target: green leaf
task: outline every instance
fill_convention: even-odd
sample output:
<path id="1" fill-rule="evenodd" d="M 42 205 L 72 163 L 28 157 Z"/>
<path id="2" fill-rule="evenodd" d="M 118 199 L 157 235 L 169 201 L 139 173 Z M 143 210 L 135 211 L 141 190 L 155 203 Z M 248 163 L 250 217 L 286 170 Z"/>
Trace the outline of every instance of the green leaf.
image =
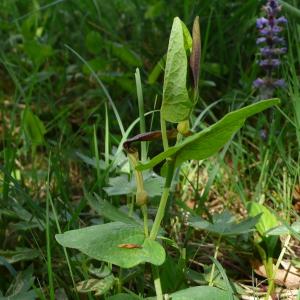
<path id="1" fill-rule="evenodd" d="M 92 68 L 93 71 L 97 72 L 105 70 L 106 66 L 107 66 L 107 62 L 105 59 L 101 58 L 95 58 L 93 59 L 88 61 L 88 66 L 87 64 L 83 65 L 82 70 L 84 74 L 89 75 L 92 73 L 90 68 Z"/>
<path id="2" fill-rule="evenodd" d="M 83 281 L 79 282 L 76 287 L 76 290 L 81 293 L 95 292 L 95 295 L 99 296 L 104 294 L 107 293 L 114 283 L 114 275 L 110 275 L 102 279 L 90 279 Z"/>
<path id="3" fill-rule="evenodd" d="M 261 204 L 253 202 L 252 201 L 249 205 L 249 215 L 254 217 L 260 214 L 261 216 L 260 221 L 256 224 L 256 228 L 258 232 L 261 236 L 265 236 L 268 231 L 273 228 L 279 225 L 279 223 L 276 217 L 268 208 Z"/>
<path id="4" fill-rule="evenodd" d="M 185 50 L 189 52 L 189 54 L 192 50 L 193 41 L 190 33 L 188 29 L 185 24 L 181 21 L 182 30 L 183 34 L 184 42 L 184 46 Z"/>
<path id="5" fill-rule="evenodd" d="M 295 222 L 290 226 L 286 225 L 282 225 L 272 228 L 266 232 L 266 235 L 279 235 L 293 234 L 294 232 L 299 233 L 300 233 L 300 222 Z"/>
<path id="6" fill-rule="evenodd" d="M 113 222 L 105 224 L 93 226 L 81 229 L 68 231 L 62 234 L 57 234 L 56 239 L 62 246 L 76 249 L 95 259 L 111 263 L 119 266 L 123 268 L 130 268 L 142 263 L 148 262 L 155 265 L 161 265 L 165 259 L 165 252 L 163 247 L 157 242 L 144 237 L 143 227 L 117 222 Z M 131 244 L 138 245 L 142 248 L 136 248 L 130 249 L 119 247 L 123 244 Z"/>
<path id="7" fill-rule="evenodd" d="M 140 163 L 136 168 L 138 170 L 144 170 L 152 168 L 167 158 L 172 157 L 176 158 L 176 165 L 178 166 L 183 162 L 189 160 L 203 160 L 213 155 L 221 149 L 243 125 L 247 118 L 272 106 L 280 103 L 279 99 L 271 99 L 269 100 L 264 100 L 235 111 L 231 112 L 224 116 L 221 120 L 209 127 L 187 138 L 181 143 L 172 147 L 156 156 L 148 162 L 143 164 Z"/>
<path id="8" fill-rule="evenodd" d="M 160 75 L 164 69 L 165 63 L 165 56 L 159 60 L 150 73 L 148 77 L 148 83 L 150 84 L 154 84 L 157 80 Z"/>
<path id="9" fill-rule="evenodd" d="M 40 253 L 38 250 L 29 248 L 21 248 L 17 247 L 16 250 L 1 250 L 0 248 L 0 256 L 1 256 L 5 257 L 6 261 L 10 263 L 11 264 L 21 261 L 25 261 L 32 260 L 40 255 Z M 0 261 L 0 265 L 2 264 Z"/>
<path id="10" fill-rule="evenodd" d="M 227 211 L 213 216 L 213 224 L 204 219 L 200 217 L 192 217 L 189 222 L 189 225 L 198 230 L 205 230 L 212 233 L 224 236 L 225 235 L 237 235 L 246 233 L 252 231 L 254 227 L 257 223 L 259 221 L 260 215 L 253 217 L 248 218 L 245 220 L 237 224 L 234 216 Z"/>
<path id="11" fill-rule="evenodd" d="M 234 300 L 234 292 L 230 282 L 224 269 L 217 259 L 213 258 L 215 257 L 210 257 L 210 258 L 216 266 L 219 272 L 222 277 L 229 295 L 231 296 L 227 297 L 230 299 L 228 300 Z"/>
<path id="12" fill-rule="evenodd" d="M 30 289 L 32 286 L 34 282 L 33 271 L 33 267 L 29 266 L 26 270 L 19 272 L 10 285 L 7 291 L 6 292 L 7 297 L 0 297 L 0 300 L 33 300 L 37 298 L 37 296 L 36 291 Z"/>
<path id="13" fill-rule="evenodd" d="M 142 61 L 140 57 L 134 52 L 130 49 L 123 45 L 118 43 L 111 43 L 111 46 L 112 54 L 119 58 L 122 62 L 130 66 L 141 67 L 142 65 Z"/>
<path id="14" fill-rule="evenodd" d="M 47 58 L 48 58 L 53 55 L 53 50 L 51 46 L 52 45 L 41 44 L 39 43 L 35 40 L 32 40 L 25 42 L 24 47 L 25 52 L 36 65 L 39 66 L 45 62 Z"/>
<path id="15" fill-rule="evenodd" d="M 183 28 L 181 20 L 177 17 L 176 17 L 173 22 L 169 43 L 166 62 L 164 78 L 163 93 L 163 98 L 161 110 L 163 118 L 167 121 L 176 123 L 188 119 L 192 106 L 186 86 L 187 70 L 187 57 L 185 47 Z"/>
<path id="16" fill-rule="evenodd" d="M 160 276 L 162 288 L 163 291 L 168 294 L 176 291 L 181 288 L 186 288 L 187 286 L 185 282 L 185 274 L 184 274 L 182 266 L 175 261 L 170 255 L 167 255 L 164 263 L 160 268 Z"/>
<path id="17" fill-rule="evenodd" d="M 44 136 L 46 132 L 46 131 L 45 127 L 43 123 L 39 118 L 39 117 L 34 114 L 29 108 L 26 108 L 23 113 L 23 126 L 26 137 L 29 141 L 32 144 L 36 146 L 38 145 L 42 145 L 44 142 Z"/>
<path id="18" fill-rule="evenodd" d="M 179 291 L 175 293 L 171 294 L 171 299 L 174 300 L 208 300 L 206 299 L 213 300 L 228 300 L 232 298 L 230 293 L 229 293 L 225 291 L 214 287 L 206 286 L 199 286 L 197 287 L 193 287 Z"/>
<path id="19" fill-rule="evenodd" d="M 76 155 L 86 164 L 94 167 L 95 168 L 99 167 L 101 170 L 105 170 L 106 169 L 106 165 L 104 160 L 99 160 L 97 164 L 97 162 L 96 158 L 93 157 L 93 158 L 90 157 L 85 155 L 78 151 L 76 151 Z"/>
<path id="20" fill-rule="evenodd" d="M 133 177 L 129 182 L 127 174 L 112 178 L 109 178 L 109 187 L 104 187 L 105 192 L 110 196 L 123 195 L 132 194 L 136 193 L 136 183 Z M 159 176 L 153 176 L 149 173 L 147 174 L 143 174 L 144 180 L 144 187 L 149 197 L 160 196 L 162 192 L 165 179 Z"/>
<path id="21" fill-rule="evenodd" d="M 102 216 L 107 219 L 111 221 L 119 221 L 123 223 L 135 225 L 139 225 L 143 224 L 137 221 L 139 220 L 133 219 L 135 218 L 129 216 L 125 213 L 118 209 L 107 201 L 102 199 L 97 195 L 95 195 L 95 197 L 90 196 L 92 195 L 87 195 L 88 200 L 90 205 L 94 209 Z"/>
<path id="22" fill-rule="evenodd" d="M 87 35 L 86 37 L 85 44 L 87 48 L 91 53 L 95 54 L 99 54 L 103 48 L 104 43 L 103 42 L 101 35 L 98 32 L 94 31 L 90 31 Z"/>
<path id="23" fill-rule="evenodd" d="M 144 299 L 137 296 L 129 294 L 121 293 L 116 295 L 115 295 L 108 298 L 108 300 L 141 300 Z"/>
<path id="24" fill-rule="evenodd" d="M 256 225 L 256 229 L 261 237 L 257 238 L 257 236 L 255 241 L 258 245 L 261 242 L 260 247 L 266 252 L 267 256 L 272 257 L 276 248 L 278 244 L 278 236 L 268 236 L 267 233 L 269 230 L 279 225 L 279 223 L 275 215 L 267 208 L 263 205 L 255 202 L 251 202 L 248 207 L 248 211 L 250 216 L 255 216 L 261 213 L 261 217 L 259 221 Z"/>

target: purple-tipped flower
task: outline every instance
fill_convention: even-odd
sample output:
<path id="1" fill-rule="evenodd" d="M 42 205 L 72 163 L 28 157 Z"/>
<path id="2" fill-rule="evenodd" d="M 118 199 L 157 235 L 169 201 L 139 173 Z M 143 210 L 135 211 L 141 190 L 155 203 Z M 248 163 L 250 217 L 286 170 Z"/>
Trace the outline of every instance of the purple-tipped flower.
<path id="1" fill-rule="evenodd" d="M 275 89 L 285 87 L 285 83 L 283 79 L 279 79 L 273 78 L 276 71 L 281 64 L 280 55 L 285 54 L 288 48 L 284 47 L 285 43 L 284 38 L 280 36 L 283 29 L 282 25 L 287 24 L 287 20 L 284 16 L 277 17 L 281 10 L 281 7 L 277 0 L 267 0 L 267 4 L 263 6 L 263 11 L 265 12 L 265 16 L 258 18 L 256 22 L 256 26 L 258 29 L 260 36 L 256 39 L 256 44 L 260 46 L 260 53 L 262 58 L 259 63 L 266 75 L 262 78 L 257 78 L 253 83 L 253 87 L 258 88 L 260 91 L 263 98 L 272 96 Z"/>

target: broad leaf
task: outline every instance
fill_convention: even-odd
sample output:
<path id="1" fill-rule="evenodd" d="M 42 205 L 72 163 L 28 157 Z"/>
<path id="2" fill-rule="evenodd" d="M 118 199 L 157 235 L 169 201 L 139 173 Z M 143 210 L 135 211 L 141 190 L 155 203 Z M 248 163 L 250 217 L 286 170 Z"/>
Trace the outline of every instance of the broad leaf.
<path id="1" fill-rule="evenodd" d="M 261 217 L 259 221 L 256 225 L 256 229 L 258 232 L 260 236 L 256 237 L 256 243 L 261 243 L 260 248 L 261 246 L 265 252 L 266 250 L 268 256 L 273 256 L 275 251 L 278 244 L 278 237 L 276 236 L 268 236 L 267 233 L 269 230 L 279 225 L 279 223 L 276 217 L 268 208 L 261 204 L 253 202 L 251 202 L 248 207 L 249 215 L 251 216 L 255 216 L 261 213 Z"/>
<path id="2" fill-rule="evenodd" d="M 108 300 L 141 300 L 144 299 L 137 296 L 129 294 L 121 293 L 119 294 L 117 294 L 108 298 Z"/>
<path id="3" fill-rule="evenodd" d="M 206 159 L 220 150 L 243 125 L 247 118 L 272 106 L 280 103 L 279 99 L 271 99 L 269 100 L 264 100 L 235 111 L 231 112 L 224 116 L 221 120 L 209 127 L 187 138 L 181 143 L 172 147 L 156 156 L 148 162 L 143 164 L 139 164 L 136 169 L 139 170 L 144 170 L 152 168 L 167 158 L 173 156 L 176 160 L 176 165 L 179 165 L 183 162 L 189 160 L 199 160 Z"/>
<path id="4" fill-rule="evenodd" d="M 273 228 L 272 228 L 266 232 L 266 235 L 280 235 L 293 234 L 294 232 L 299 233 L 300 233 L 300 222 L 295 222 L 290 226 L 284 224 Z"/>
<path id="5" fill-rule="evenodd" d="M 134 218 L 129 216 L 129 215 L 122 211 L 117 208 L 107 201 L 102 199 L 97 195 L 94 197 L 87 195 L 88 200 L 90 205 L 94 209 L 103 217 L 111 221 L 119 221 L 128 224 L 137 225 L 141 225 L 142 221 L 140 222 Z"/>
<path id="6" fill-rule="evenodd" d="M 231 293 L 228 292 L 214 287 L 206 286 L 199 286 L 197 287 L 193 287 L 183 290 L 179 291 L 175 293 L 171 294 L 171 299 L 174 300 L 208 300 L 206 299 L 213 300 L 227 300 L 232 299 Z"/>
<path id="7" fill-rule="evenodd" d="M 189 222 L 189 225 L 198 230 L 205 230 L 212 233 L 220 235 L 237 235 L 246 233 L 252 231 L 254 227 L 257 223 L 259 221 L 260 215 L 253 217 L 248 218 L 245 220 L 237 224 L 234 216 L 227 211 L 213 216 L 213 224 L 204 219 L 200 217 L 192 217 Z"/>
<path id="8" fill-rule="evenodd" d="M 176 123 L 188 119 L 191 110 L 192 104 L 190 100 L 186 86 L 187 70 L 187 57 L 185 47 L 185 42 L 182 23 L 180 19 L 176 17 L 173 22 L 169 43 L 166 62 L 164 78 L 163 93 L 163 98 L 161 110 L 163 118 L 167 121 Z"/>
<path id="9" fill-rule="evenodd" d="M 104 187 L 105 192 L 110 196 L 122 195 L 135 194 L 136 192 L 136 182 L 133 177 L 129 182 L 127 174 L 112 178 L 109 178 L 109 187 Z M 143 174 L 144 182 L 144 187 L 149 197 L 160 196 L 162 192 L 165 178 L 149 173 L 147 174 Z"/>
<path id="10" fill-rule="evenodd" d="M 276 217 L 268 208 L 263 205 L 258 203 L 252 202 L 249 206 L 249 215 L 252 216 L 256 216 L 260 213 L 261 217 L 259 221 L 256 225 L 257 230 L 261 236 L 265 236 L 268 231 L 273 228 L 279 225 L 279 223 Z"/>
<path id="11" fill-rule="evenodd" d="M 68 231 L 62 234 L 57 234 L 56 239 L 62 246 L 76 249 L 95 259 L 111 263 L 119 266 L 123 268 L 130 268 L 142 263 L 148 262 L 155 265 L 161 265 L 165 259 L 165 252 L 163 247 L 157 242 L 144 237 L 143 227 L 117 222 L 113 222 L 105 224 L 88 227 L 81 229 Z M 136 248 L 127 248 L 122 246 L 125 245 L 136 245 Z"/>

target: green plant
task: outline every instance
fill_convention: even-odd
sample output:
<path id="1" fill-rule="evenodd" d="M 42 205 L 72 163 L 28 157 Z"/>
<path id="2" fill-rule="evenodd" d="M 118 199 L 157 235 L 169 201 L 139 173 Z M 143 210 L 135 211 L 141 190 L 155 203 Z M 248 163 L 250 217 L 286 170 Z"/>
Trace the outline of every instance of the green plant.
<path id="1" fill-rule="evenodd" d="M 125 142 L 124 146 L 135 174 L 136 184 L 136 205 L 141 208 L 144 218 L 143 222 L 123 213 L 119 213 L 110 204 L 103 202 L 100 210 L 113 222 L 70 231 L 56 235 L 56 239 L 62 246 L 77 249 L 95 259 L 124 268 L 131 268 L 141 264 L 148 263 L 152 264 L 153 276 L 157 299 L 163 299 L 163 293 L 160 280 L 159 267 L 165 260 L 166 255 L 164 247 L 159 241 L 158 237 L 161 231 L 161 223 L 165 215 L 165 211 L 175 170 L 188 160 L 203 160 L 213 155 L 222 148 L 243 125 L 247 118 L 268 108 L 279 103 L 279 99 L 264 100 L 227 114 L 220 121 L 197 133 L 190 132 L 189 125 L 194 106 L 198 99 L 198 88 L 200 65 L 200 37 L 199 18 L 197 17 L 194 22 L 192 37 L 180 18 L 175 18 L 172 27 L 166 59 L 162 104 L 160 112 L 161 128 L 158 132 L 143 132 L 139 135 Z M 154 221 L 152 225 L 148 222 L 147 206 L 149 199 L 146 189 L 142 172 L 155 166 L 161 162 L 165 162 L 160 172 L 165 176 L 163 189 Z M 140 162 L 137 149 L 133 146 L 133 142 L 150 141 L 161 138 L 164 150 L 150 160 Z M 190 299 L 206 299 L 197 292 L 195 287 L 172 294 L 173 299 L 182 299 L 186 297 Z M 259 219 L 255 218 L 242 223 L 234 229 L 233 234 L 239 234 L 250 230 Z M 199 287 L 197 288 L 212 294 L 216 293 L 218 299 L 232 297 L 232 291 L 223 292 L 212 287 Z M 177 124 L 177 129 L 167 130 L 167 122 Z M 192 78 L 188 82 L 187 73 L 191 69 Z M 171 137 L 176 137 L 176 144 L 171 146 Z M 220 235 L 231 233 L 226 231 Z M 204 228 L 209 229 L 210 224 Z M 141 99 L 140 88 L 138 91 Z M 198 226 L 196 221 L 193 226 Z M 140 128 L 144 131 L 144 125 Z M 145 157 L 145 147 L 143 151 Z"/>

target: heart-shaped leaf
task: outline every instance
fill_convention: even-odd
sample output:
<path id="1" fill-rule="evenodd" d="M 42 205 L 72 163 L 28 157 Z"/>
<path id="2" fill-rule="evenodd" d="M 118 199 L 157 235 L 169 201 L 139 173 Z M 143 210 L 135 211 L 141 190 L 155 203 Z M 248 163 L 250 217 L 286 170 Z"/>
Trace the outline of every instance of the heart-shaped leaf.
<path id="1" fill-rule="evenodd" d="M 56 239 L 62 246 L 76 249 L 95 259 L 111 263 L 119 266 L 123 268 L 130 268 L 142 263 L 148 262 L 155 265 L 161 265 L 165 259 L 165 252 L 163 247 L 158 242 L 145 238 L 142 227 L 131 224 L 127 224 L 119 222 L 113 222 L 105 224 L 92 226 L 76 230 L 68 231 L 62 234 L 57 234 Z"/>
<path id="2" fill-rule="evenodd" d="M 117 294 L 108 298 L 108 300 L 140 300 L 145 299 L 134 295 L 122 293 L 119 294 Z"/>
<path id="3" fill-rule="evenodd" d="M 212 233 L 224 236 L 225 235 L 237 235 L 246 233 L 252 231 L 254 227 L 259 221 L 260 215 L 253 217 L 248 218 L 245 220 L 237 224 L 234 216 L 227 211 L 213 216 L 213 224 L 204 219 L 200 217 L 192 217 L 189 222 L 189 225 L 198 230 L 205 230 Z"/>
<path id="4" fill-rule="evenodd" d="M 193 287 L 179 291 L 175 293 L 171 294 L 171 299 L 174 300 L 208 300 L 206 299 L 213 300 L 225 300 L 232 299 L 232 295 L 228 292 L 217 288 L 216 287 L 204 286 L 196 286 L 198 287 Z"/>
<path id="5" fill-rule="evenodd" d="M 261 214 L 262 215 L 259 222 L 256 224 L 256 228 L 259 233 L 261 236 L 265 236 L 268 231 L 273 228 L 278 226 L 280 224 L 279 223 L 276 217 L 268 208 L 261 204 L 253 202 L 252 201 L 249 205 L 249 215 L 251 216 L 255 216 L 259 214 Z"/>
<path id="6" fill-rule="evenodd" d="M 267 255 L 271 256 L 273 255 L 275 250 L 278 243 L 278 236 L 275 236 L 267 235 L 267 232 L 271 229 L 279 225 L 279 223 L 276 217 L 268 208 L 261 204 L 253 202 L 251 202 L 248 207 L 249 215 L 251 216 L 255 216 L 261 213 L 261 217 L 259 221 L 255 226 L 260 236 L 256 237 L 257 243 L 260 243 L 262 240 L 264 245 L 263 248 L 267 251 Z"/>
<path id="7" fill-rule="evenodd" d="M 300 222 L 295 222 L 291 225 L 285 224 L 272 228 L 266 232 L 266 235 L 277 235 L 277 236 L 296 233 L 300 233 Z"/>
<path id="8" fill-rule="evenodd" d="M 144 170 L 152 168 L 167 158 L 172 156 L 176 158 L 176 165 L 179 165 L 183 162 L 189 160 L 199 160 L 206 159 L 220 150 L 243 125 L 247 118 L 272 106 L 280 103 L 279 99 L 270 99 L 268 100 L 264 100 L 235 111 L 231 112 L 224 116 L 221 120 L 209 127 L 187 138 L 181 143 L 172 147 L 156 156 L 148 162 L 143 164 L 139 164 L 136 168 L 138 170 Z"/>

